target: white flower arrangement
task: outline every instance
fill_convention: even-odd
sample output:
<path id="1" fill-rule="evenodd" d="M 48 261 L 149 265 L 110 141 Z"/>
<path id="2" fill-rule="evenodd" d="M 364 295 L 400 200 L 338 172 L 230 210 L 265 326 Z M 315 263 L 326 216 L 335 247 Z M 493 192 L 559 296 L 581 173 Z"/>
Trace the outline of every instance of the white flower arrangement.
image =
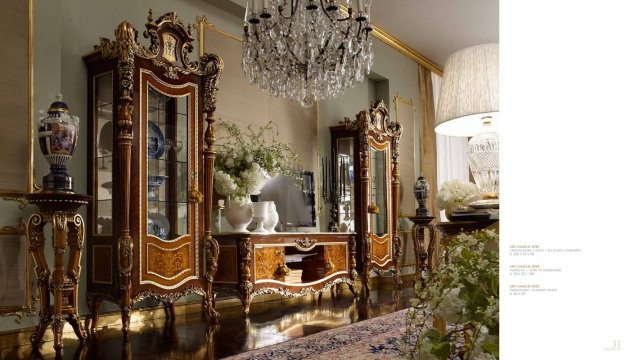
<path id="1" fill-rule="evenodd" d="M 214 179 L 214 188 L 218 194 L 232 197 L 237 200 L 248 202 L 250 195 L 259 195 L 267 180 L 280 174 L 294 178 L 297 182 L 301 181 L 299 159 L 294 149 L 290 145 L 276 141 L 277 129 L 271 121 L 255 130 L 249 125 L 245 133 L 234 123 L 228 121 L 220 120 L 216 124 L 218 131 L 225 130 L 223 136 L 217 138 Z"/>
<path id="2" fill-rule="evenodd" d="M 407 339 L 411 346 L 407 354 L 409 358 L 428 359 L 477 359 L 492 360 L 499 359 L 499 256 L 498 252 L 499 236 L 493 230 L 484 230 L 460 234 L 447 245 L 445 254 L 428 275 L 425 286 L 416 284 L 416 298 L 412 299 L 412 306 L 407 315 Z M 447 323 L 442 328 L 434 323 L 436 316 Z"/>
<path id="3" fill-rule="evenodd" d="M 482 197 L 477 186 L 473 183 L 456 179 L 443 182 L 437 196 L 437 204 L 440 209 L 450 210 L 460 206 L 467 205 L 474 201 L 478 200 Z"/>

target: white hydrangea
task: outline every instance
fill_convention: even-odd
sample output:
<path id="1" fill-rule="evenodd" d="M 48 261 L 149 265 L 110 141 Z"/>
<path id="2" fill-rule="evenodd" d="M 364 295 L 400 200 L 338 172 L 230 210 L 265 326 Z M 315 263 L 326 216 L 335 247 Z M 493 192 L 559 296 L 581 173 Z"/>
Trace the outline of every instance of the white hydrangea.
<path id="1" fill-rule="evenodd" d="M 437 205 L 442 209 L 451 209 L 455 206 L 460 205 L 467 205 L 472 202 L 481 198 L 481 196 L 477 187 L 474 183 L 463 181 L 458 179 L 454 179 L 443 183 L 437 195 Z"/>
<path id="2" fill-rule="evenodd" d="M 261 191 L 267 180 L 267 178 L 261 168 L 259 164 L 253 163 L 251 167 L 242 172 L 241 175 L 244 187 L 247 189 L 247 193 L 251 195 L 258 195 Z"/>
<path id="3" fill-rule="evenodd" d="M 230 176 L 230 175 L 220 170 L 216 170 L 214 173 L 214 187 L 217 192 L 222 195 L 227 196 L 234 194 L 237 190 L 237 185 Z"/>

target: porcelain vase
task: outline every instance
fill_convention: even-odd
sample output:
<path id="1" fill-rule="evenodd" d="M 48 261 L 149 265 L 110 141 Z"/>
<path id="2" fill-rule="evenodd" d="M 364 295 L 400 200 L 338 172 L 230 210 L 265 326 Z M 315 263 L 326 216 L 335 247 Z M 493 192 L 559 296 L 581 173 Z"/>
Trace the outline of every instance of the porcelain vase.
<path id="1" fill-rule="evenodd" d="M 252 214 L 252 209 L 251 205 L 249 201 L 238 201 L 234 199 L 229 199 L 228 204 L 225 210 L 225 217 L 228 222 L 232 227 L 234 232 L 248 232 L 247 227 L 253 219 Z"/>
<path id="2" fill-rule="evenodd" d="M 260 202 L 255 202 L 251 203 L 253 220 L 254 219 L 257 225 L 253 232 L 260 233 L 265 233 L 266 231 L 264 227 L 264 223 L 267 218 L 269 203 L 268 201 L 262 201 Z"/>
<path id="3" fill-rule="evenodd" d="M 264 222 L 264 228 L 267 232 L 272 233 L 276 233 L 275 228 L 279 221 L 279 215 L 276 208 L 275 203 L 274 201 L 268 201 L 269 205 L 268 206 L 268 213 L 267 218 Z"/>

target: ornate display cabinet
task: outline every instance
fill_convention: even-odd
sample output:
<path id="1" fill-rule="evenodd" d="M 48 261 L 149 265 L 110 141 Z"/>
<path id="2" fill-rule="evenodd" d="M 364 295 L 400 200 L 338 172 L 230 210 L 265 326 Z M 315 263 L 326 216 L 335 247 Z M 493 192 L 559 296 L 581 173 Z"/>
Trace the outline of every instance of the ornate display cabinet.
<path id="1" fill-rule="evenodd" d="M 399 142 L 402 132 L 402 127 L 399 123 L 391 121 L 386 106 L 382 100 L 371 104 L 370 109 L 358 113 L 354 120 L 347 118 L 338 126 L 330 127 L 332 152 L 335 156 L 334 185 L 338 194 L 332 212 L 334 219 L 341 231 L 357 232 L 357 241 L 356 262 L 364 288 L 369 295 L 368 277 L 371 271 L 375 272 L 382 276 L 386 271 L 391 271 L 399 288 L 402 284 L 399 274 L 398 262 L 401 255 L 401 241 L 397 230 L 398 194 L 400 185 L 398 164 Z"/>
<path id="2" fill-rule="evenodd" d="M 214 290 L 238 296 L 242 303 L 244 315 L 248 315 L 251 299 L 255 296 L 272 293 L 279 293 L 284 296 L 295 297 L 307 294 L 319 293 L 340 283 L 348 283 L 351 292 L 356 294 L 353 285 L 356 276 L 355 265 L 355 246 L 354 233 L 328 233 L 227 233 L 214 235 L 220 246 L 219 266 L 214 279 Z"/>
<path id="3" fill-rule="evenodd" d="M 83 57 L 88 69 L 88 86 L 90 137 L 88 181 L 94 200 L 88 210 L 87 273 L 87 302 L 92 315 L 85 322 L 95 330 L 101 302 L 105 300 L 120 305 L 124 337 L 128 337 L 131 307 L 143 298 L 155 298 L 167 304 L 172 316 L 173 302 L 181 296 L 195 294 L 202 296 L 205 308 L 215 320 L 218 315 L 212 305 L 212 279 L 217 267 L 218 245 L 211 235 L 210 222 L 213 170 L 215 153 L 213 127 L 217 83 L 223 68 L 222 58 L 205 53 L 198 62 L 187 58 L 193 49 L 190 25 L 186 29 L 175 12 L 168 13 L 154 21 L 150 11 L 143 36 L 151 41 L 147 47 L 137 41 L 137 31 L 125 20 L 115 30 L 116 41 L 102 39 L 95 51 Z"/>

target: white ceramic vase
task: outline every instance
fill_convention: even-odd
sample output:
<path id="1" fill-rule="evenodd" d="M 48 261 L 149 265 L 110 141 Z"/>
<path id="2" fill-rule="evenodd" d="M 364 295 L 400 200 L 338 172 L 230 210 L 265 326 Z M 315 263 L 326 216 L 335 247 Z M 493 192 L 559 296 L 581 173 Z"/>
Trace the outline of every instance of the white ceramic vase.
<path id="1" fill-rule="evenodd" d="M 254 219 L 257 225 L 253 232 L 260 233 L 264 233 L 266 231 L 263 225 L 267 217 L 269 202 L 267 201 L 263 201 L 259 202 L 255 202 L 251 203 L 253 220 Z"/>
<path id="2" fill-rule="evenodd" d="M 268 201 L 269 204 L 268 209 L 268 213 L 267 218 L 264 222 L 264 228 L 267 232 L 272 233 L 276 233 L 275 228 L 279 221 L 279 215 L 276 208 L 275 203 L 274 201 Z"/>
<path id="3" fill-rule="evenodd" d="M 251 222 L 253 218 L 252 215 L 252 209 L 251 205 L 248 200 L 240 202 L 233 199 L 228 199 L 228 204 L 225 210 L 225 216 L 227 221 L 232 227 L 234 232 L 248 232 L 247 227 Z"/>

